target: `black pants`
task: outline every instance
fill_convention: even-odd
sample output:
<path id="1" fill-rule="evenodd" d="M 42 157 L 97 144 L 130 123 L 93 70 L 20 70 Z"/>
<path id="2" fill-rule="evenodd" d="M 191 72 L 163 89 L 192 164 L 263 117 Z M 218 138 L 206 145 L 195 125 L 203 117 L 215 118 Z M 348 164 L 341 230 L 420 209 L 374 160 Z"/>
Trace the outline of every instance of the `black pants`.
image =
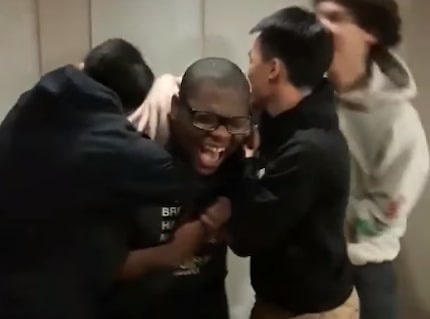
<path id="1" fill-rule="evenodd" d="M 355 284 L 360 300 L 360 319 L 397 319 L 397 305 L 396 280 L 395 273 L 392 262 L 385 262 L 378 264 L 367 264 L 363 266 L 357 266 L 355 270 Z"/>
<path id="2" fill-rule="evenodd" d="M 226 292 L 224 282 L 224 278 L 220 278 L 219 282 L 201 287 L 197 290 L 187 290 L 184 286 L 182 291 L 178 289 L 160 294 L 154 294 L 153 288 L 146 290 L 148 282 L 136 280 L 123 283 L 114 296 L 110 304 L 106 306 L 106 313 L 103 319 L 229 319 L 229 311 Z"/>

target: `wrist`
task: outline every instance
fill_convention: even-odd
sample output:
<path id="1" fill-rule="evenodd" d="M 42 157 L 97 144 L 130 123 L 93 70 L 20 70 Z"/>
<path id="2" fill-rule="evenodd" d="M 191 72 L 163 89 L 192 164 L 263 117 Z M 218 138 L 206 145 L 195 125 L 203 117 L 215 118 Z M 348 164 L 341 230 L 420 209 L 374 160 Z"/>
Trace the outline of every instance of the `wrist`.
<path id="1" fill-rule="evenodd" d="M 205 217 L 205 214 L 202 214 L 200 217 L 199 222 L 202 228 L 204 236 L 207 237 L 209 236 L 212 231 L 212 227 L 211 226 L 207 221 Z"/>
<path id="2" fill-rule="evenodd" d="M 173 239 L 172 241 L 163 245 L 164 249 L 163 250 L 163 257 L 162 257 L 166 266 L 175 268 L 180 266 L 184 258 L 183 254 L 181 252 L 181 243 L 177 240 Z"/>

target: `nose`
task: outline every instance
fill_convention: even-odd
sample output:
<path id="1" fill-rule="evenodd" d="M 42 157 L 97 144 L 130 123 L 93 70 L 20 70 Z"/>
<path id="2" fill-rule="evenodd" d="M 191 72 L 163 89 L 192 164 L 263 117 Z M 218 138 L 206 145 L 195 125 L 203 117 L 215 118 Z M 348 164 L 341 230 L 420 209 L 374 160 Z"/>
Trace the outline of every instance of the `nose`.
<path id="1" fill-rule="evenodd" d="M 216 141 L 220 143 L 226 143 L 226 144 L 230 141 L 231 137 L 231 134 L 224 125 L 220 125 L 218 128 L 210 133 L 211 137 Z"/>

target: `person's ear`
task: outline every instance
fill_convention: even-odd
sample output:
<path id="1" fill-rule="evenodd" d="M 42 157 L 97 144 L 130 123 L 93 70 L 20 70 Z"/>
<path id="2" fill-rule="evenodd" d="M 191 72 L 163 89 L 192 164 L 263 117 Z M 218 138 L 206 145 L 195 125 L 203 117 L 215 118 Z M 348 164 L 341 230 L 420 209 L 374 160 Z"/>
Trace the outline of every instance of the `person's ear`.
<path id="1" fill-rule="evenodd" d="M 170 119 L 173 120 L 177 119 L 180 108 L 180 103 L 178 95 L 177 96 L 176 94 L 172 96 L 171 103 L 171 111 L 169 114 Z"/>
<path id="2" fill-rule="evenodd" d="M 268 66 L 270 68 L 269 73 L 269 80 L 273 80 L 277 79 L 280 75 L 282 71 L 283 65 L 280 59 L 276 58 L 274 58 L 269 61 Z"/>

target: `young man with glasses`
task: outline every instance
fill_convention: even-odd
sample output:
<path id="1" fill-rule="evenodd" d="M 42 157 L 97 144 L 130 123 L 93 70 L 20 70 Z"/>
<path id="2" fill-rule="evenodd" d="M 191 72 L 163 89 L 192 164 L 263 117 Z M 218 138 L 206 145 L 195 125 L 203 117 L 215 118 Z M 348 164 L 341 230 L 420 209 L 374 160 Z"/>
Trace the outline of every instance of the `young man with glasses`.
<path id="1" fill-rule="evenodd" d="M 221 233 L 214 233 L 213 229 L 219 227 L 226 219 L 221 220 L 212 213 L 213 208 L 206 211 L 206 207 L 215 202 L 219 196 L 229 193 L 229 183 L 238 172 L 243 153 L 242 146 L 251 129 L 251 120 L 249 112 L 250 93 L 248 81 L 240 69 L 230 61 L 220 58 L 205 58 L 195 62 L 184 73 L 178 94 L 173 96 L 167 106 L 170 111 L 169 120 L 170 135 L 167 141 L 166 148 L 189 175 L 189 179 L 195 179 L 201 192 L 194 202 L 167 202 L 165 206 L 143 207 L 136 221 L 136 231 L 132 234 L 130 245 L 133 250 L 123 270 L 123 281 L 119 284 L 111 317 L 128 319 L 135 318 L 161 319 L 188 318 L 222 319 L 228 318 L 228 308 L 224 283 L 226 274 L 226 254 L 227 246 Z M 183 243 L 181 248 L 174 243 L 177 235 L 174 231 L 179 224 L 183 228 L 199 219 L 204 211 L 207 234 L 199 247 L 189 244 L 195 251 L 184 260 L 185 255 L 178 256 L 178 249 L 186 250 L 187 243 Z M 189 243 L 194 242 L 197 237 L 190 239 Z"/>

